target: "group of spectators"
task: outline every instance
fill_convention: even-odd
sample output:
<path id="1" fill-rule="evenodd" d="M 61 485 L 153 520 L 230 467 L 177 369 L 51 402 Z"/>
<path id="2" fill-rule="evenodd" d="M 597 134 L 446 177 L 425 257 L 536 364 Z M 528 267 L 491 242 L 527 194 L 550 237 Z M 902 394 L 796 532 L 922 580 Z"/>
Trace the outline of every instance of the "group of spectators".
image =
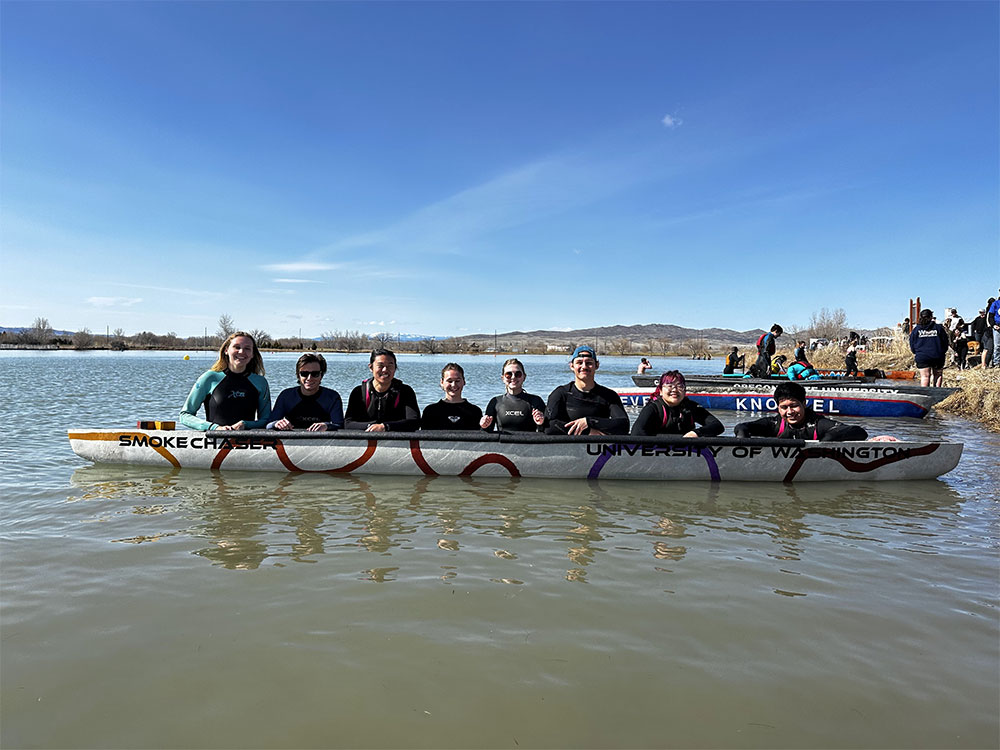
<path id="1" fill-rule="evenodd" d="M 1000 367 L 1000 300 L 991 297 L 972 322 L 967 324 L 954 307 L 946 309 L 946 317 L 943 323 L 937 323 L 932 310 L 928 309 L 921 310 L 918 321 L 912 328 L 909 335 L 910 349 L 914 354 L 922 385 L 941 386 L 943 379 L 943 369 L 950 354 L 953 363 L 960 369 L 972 367 Z M 977 343 L 979 351 L 979 365 L 970 365 L 969 344 L 973 341 Z"/>

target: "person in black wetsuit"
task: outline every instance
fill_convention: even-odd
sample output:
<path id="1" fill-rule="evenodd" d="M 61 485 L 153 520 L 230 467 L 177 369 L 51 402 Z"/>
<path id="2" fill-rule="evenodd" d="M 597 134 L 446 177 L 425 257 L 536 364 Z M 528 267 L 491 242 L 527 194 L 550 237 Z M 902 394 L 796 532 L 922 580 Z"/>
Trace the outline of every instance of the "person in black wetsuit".
<path id="1" fill-rule="evenodd" d="M 762 437 L 830 441 L 861 441 L 867 439 L 869 433 L 860 426 L 843 424 L 817 414 L 806 405 L 806 393 L 804 387 L 795 382 L 784 382 L 775 387 L 774 398 L 777 404 L 778 415 L 766 417 L 750 422 L 737 424 L 733 431 L 737 438 Z"/>
<path id="2" fill-rule="evenodd" d="M 853 338 L 849 340 L 845 356 L 845 363 L 846 377 L 855 377 L 859 375 L 857 356 L 858 339 Z"/>
<path id="3" fill-rule="evenodd" d="M 771 358 L 774 356 L 776 349 L 776 339 L 782 335 L 784 329 L 779 324 L 775 323 L 767 333 L 761 335 L 758 339 L 757 344 L 758 358 L 748 371 L 753 377 L 762 378 L 770 378 L 773 374 Z"/>
<path id="4" fill-rule="evenodd" d="M 395 354 L 387 349 L 376 349 L 371 353 L 369 367 L 374 377 L 365 380 L 351 391 L 345 416 L 345 428 L 354 430 L 375 431 L 416 431 L 420 425 L 420 413 L 415 394 L 411 387 L 394 378 L 397 367 Z"/>
<path id="5" fill-rule="evenodd" d="M 738 348 L 734 346 L 726 358 L 723 374 L 734 374 L 737 367 L 743 367 L 745 363 L 745 356 L 738 353 Z"/>
<path id="6" fill-rule="evenodd" d="M 180 413 L 180 423 L 194 430 L 235 430 L 263 428 L 270 419 L 271 409 L 269 386 L 264 376 L 264 366 L 260 353 L 252 336 L 244 331 L 232 333 L 221 345 L 218 359 L 209 370 L 201 375 L 194 385 Z M 203 405 L 205 409 L 206 419 L 199 418 L 196 414 Z"/>
<path id="7" fill-rule="evenodd" d="M 523 386 L 526 379 L 526 370 L 520 360 L 512 357 L 504 363 L 502 369 L 502 379 L 505 386 L 505 393 L 492 398 L 486 408 L 485 414 L 480 421 L 481 429 L 511 432 L 543 432 L 546 426 L 545 404 L 539 396 L 525 392 Z"/>
<path id="8" fill-rule="evenodd" d="M 686 382 L 682 373 L 673 369 L 660 376 L 656 389 L 641 411 L 631 429 L 630 435 L 648 435 L 671 434 L 689 438 L 694 437 L 709 437 L 721 435 L 724 430 L 723 424 L 702 406 L 686 397 Z"/>
<path id="9" fill-rule="evenodd" d="M 574 381 L 553 390 L 548 399 L 545 415 L 549 422 L 546 434 L 592 435 L 628 434 L 629 421 L 619 396 L 615 391 L 597 384 L 594 379 L 599 362 L 593 349 L 588 346 L 578 346 L 572 355 L 570 367 L 575 377 Z"/>
<path id="10" fill-rule="evenodd" d="M 465 383 L 463 367 L 455 363 L 447 363 L 441 372 L 441 387 L 445 394 L 445 398 L 427 406 L 424 410 L 421 419 L 421 430 L 478 430 L 482 412 L 479 407 L 467 401 L 462 395 Z"/>
<path id="11" fill-rule="evenodd" d="M 272 421 L 268 423 L 267 428 L 281 430 L 304 429 L 311 431 L 339 430 L 344 424 L 343 408 L 341 396 L 337 391 L 320 385 L 327 368 L 325 359 L 321 354 L 305 353 L 299 359 L 295 367 L 299 386 L 283 390 L 278 396 L 271 414 Z"/>

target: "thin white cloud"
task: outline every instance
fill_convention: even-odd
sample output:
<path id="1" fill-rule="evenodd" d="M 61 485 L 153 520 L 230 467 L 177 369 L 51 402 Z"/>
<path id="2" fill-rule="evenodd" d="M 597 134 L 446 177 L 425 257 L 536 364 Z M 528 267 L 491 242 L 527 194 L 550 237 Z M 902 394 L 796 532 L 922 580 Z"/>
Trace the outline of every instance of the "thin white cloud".
<path id="1" fill-rule="evenodd" d="M 678 117 L 668 114 L 663 117 L 661 121 L 664 126 L 668 128 L 673 129 L 678 127 L 683 124 L 683 120 Z"/>
<path id="2" fill-rule="evenodd" d="M 215 291 L 199 290 L 188 288 L 181 288 L 165 287 L 119 282 L 107 282 L 113 286 L 125 287 L 132 289 L 142 289 L 172 294 L 192 296 L 203 298 L 217 298 L 225 296 L 224 292 Z"/>
<path id="3" fill-rule="evenodd" d="M 88 297 L 86 302 L 91 305 L 102 308 L 123 307 L 130 307 L 143 301 L 143 298 L 116 297 L 97 296 Z"/>
<path id="4" fill-rule="evenodd" d="M 320 253 L 338 254 L 347 251 L 377 251 L 381 260 L 397 258 L 398 265 L 380 263 L 378 269 L 399 268 L 409 277 L 416 267 L 413 261 L 415 254 L 467 255 L 475 252 L 473 246 L 489 235 L 567 213 L 598 202 L 648 180 L 665 178 L 665 168 L 645 149 L 623 152 L 619 149 L 598 148 L 594 150 L 560 154 L 526 164 L 417 210 L 382 228 L 343 238 L 319 249 Z M 679 171 L 682 167 L 675 162 L 671 168 Z"/>
<path id="5" fill-rule="evenodd" d="M 271 281 L 275 283 L 300 284 L 306 284 L 310 283 L 317 284 L 326 283 L 321 281 L 313 279 L 280 278 L 276 278 Z"/>
<path id="6" fill-rule="evenodd" d="M 326 271 L 335 270 L 340 267 L 338 264 L 315 262 L 294 262 L 288 263 L 267 264 L 260 267 L 265 270 L 289 273 L 302 273 L 318 271 Z"/>

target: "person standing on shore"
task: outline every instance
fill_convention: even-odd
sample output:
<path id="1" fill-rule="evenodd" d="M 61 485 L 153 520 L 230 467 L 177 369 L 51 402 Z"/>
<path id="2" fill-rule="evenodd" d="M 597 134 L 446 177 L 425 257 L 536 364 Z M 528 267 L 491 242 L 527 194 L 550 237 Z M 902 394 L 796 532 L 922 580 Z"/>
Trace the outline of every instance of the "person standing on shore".
<path id="1" fill-rule="evenodd" d="M 981 361 L 979 367 L 983 369 L 992 366 L 992 360 L 994 348 L 993 343 L 993 330 L 987 312 L 996 300 L 992 297 L 987 300 L 983 313 L 983 330 L 980 339 L 980 357 Z"/>
<path id="2" fill-rule="evenodd" d="M 847 349 L 845 355 L 845 361 L 846 377 L 857 377 L 859 373 L 857 358 L 857 350 L 859 339 L 853 337 L 849 339 Z"/>
<path id="3" fill-rule="evenodd" d="M 934 322 L 933 310 L 923 309 L 920 313 L 918 323 L 914 325 L 909 338 L 910 351 L 914 354 L 917 368 L 920 372 L 922 386 L 940 387 L 943 382 L 943 370 L 950 343 L 947 332 L 942 325 Z"/>
<path id="4" fill-rule="evenodd" d="M 1000 367 L 1000 299 L 996 299 L 992 303 L 987 311 L 987 322 L 992 326 L 993 346 L 992 367 Z"/>

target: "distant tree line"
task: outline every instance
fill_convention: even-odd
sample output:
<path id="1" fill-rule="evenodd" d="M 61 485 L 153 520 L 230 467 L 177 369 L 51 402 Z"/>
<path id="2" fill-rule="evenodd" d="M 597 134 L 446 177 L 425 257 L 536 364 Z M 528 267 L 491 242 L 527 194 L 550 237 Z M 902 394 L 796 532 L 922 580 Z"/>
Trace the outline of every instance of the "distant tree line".
<path id="1" fill-rule="evenodd" d="M 666 337 L 638 341 L 624 336 L 594 341 L 548 343 L 532 337 L 431 338 L 413 341 L 401 340 L 399 336 L 386 332 L 369 335 L 358 330 L 328 330 L 317 339 L 297 337 L 272 337 L 265 329 L 247 329 L 261 348 L 283 350 L 310 350 L 362 352 L 378 348 L 389 348 L 399 352 L 469 354 L 503 352 L 538 354 L 571 351 L 577 343 L 586 343 L 596 347 L 599 354 L 612 354 L 622 356 L 685 356 L 702 359 L 722 349 L 701 336 L 675 342 Z M 3 332 L 0 337 L 1 344 L 39 346 L 54 345 L 79 349 L 215 349 L 231 334 L 241 329 L 231 315 L 224 313 L 219 316 L 216 333 L 182 338 L 170 330 L 164 334 L 142 331 L 129 335 L 120 327 L 103 334 L 96 334 L 86 327 L 68 336 L 57 336 L 47 318 L 37 317 L 31 326 L 19 332 Z M 847 316 L 842 308 L 831 310 L 823 308 L 812 314 L 808 327 L 785 325 L 791 339 L 825 338 L 835 340 L 845 337 L 848 331 Z"/>

